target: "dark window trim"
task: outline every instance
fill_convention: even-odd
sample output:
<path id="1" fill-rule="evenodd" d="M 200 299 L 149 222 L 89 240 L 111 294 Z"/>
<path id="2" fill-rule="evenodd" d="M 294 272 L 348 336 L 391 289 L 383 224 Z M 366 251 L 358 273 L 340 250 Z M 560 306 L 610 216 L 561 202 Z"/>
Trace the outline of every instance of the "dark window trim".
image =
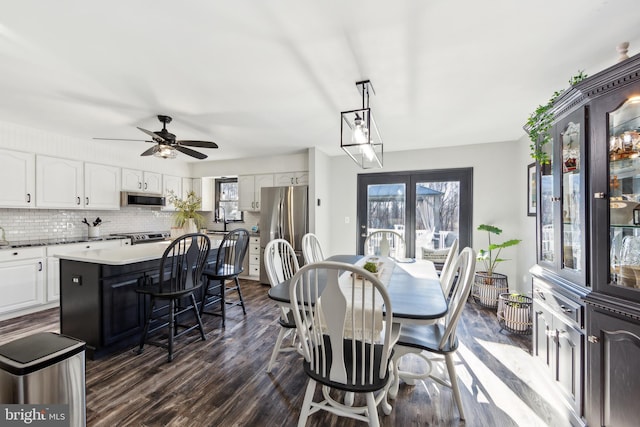
<path id="1" fill-rule="evenodd" d="M 216 178 L 214 182 L 215 188 L 215 209 L 214 213 L 215 221 L 219 221 L 218 215 L 220 206 L 219 204 L 221 200 L 220 198 L 221 190 L 220 188 L 222 183 L 238 182 L 238 177 L 233 178 L 229 178 L 225 177 L 226 178 Z M 230 223 L 244 223 L 244 211 L 241 211 L 241 220 L 230 220 L 226 222 Z"/>
<path id="2" fill-rule="evenodd" d="M 367 212 L 367 194 L 366 189 L 368 185 L 389 183 L 391 179 L 397 182 L 404 182 L 407 186 L 407 205 L 405 223 L 405 230 L 415 230 L 415 210 L 408 207 L 415 207 L 415 186 L 416 182 L 433 181 L 460 181 L 460 212 L 467 211 L 468 215 L 460 216 L 460 225 L 459 248 L 472 247 L 473 223 L 473 167 L 468 168 L 457 168 L 392 172 L 359 174 L 357 178 L 357 221 L 356 246 L 359 254 L 364 253 L 364 237 L 361 236 L 362 230 L 367 228 L 366 220 Z M 407 256 L 415 257 L 415 243 L 413 239 L 407 239 Z"/>

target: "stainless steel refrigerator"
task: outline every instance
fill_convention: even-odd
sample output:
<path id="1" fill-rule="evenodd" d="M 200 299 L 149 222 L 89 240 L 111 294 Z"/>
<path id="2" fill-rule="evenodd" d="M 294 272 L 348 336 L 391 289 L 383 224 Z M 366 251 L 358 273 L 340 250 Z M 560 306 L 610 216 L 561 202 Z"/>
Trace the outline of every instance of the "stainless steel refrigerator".
<path id="1" fill-rule="evenodd" d="M 259 226 L 260 230 L 260 281 L 265 284 L 269 284 L 264 265 L 264 249 L 271 240 L 281 238 L 287 240 L 294 248 L 301 266 L 303 265 L 302 248 L 301 244 L 302 238 L 308 231 L 309 218 L 308 211 L 308 186 L 290 186 L 286 187 L 265 187 L 261 189 L 261 209 Z"/>

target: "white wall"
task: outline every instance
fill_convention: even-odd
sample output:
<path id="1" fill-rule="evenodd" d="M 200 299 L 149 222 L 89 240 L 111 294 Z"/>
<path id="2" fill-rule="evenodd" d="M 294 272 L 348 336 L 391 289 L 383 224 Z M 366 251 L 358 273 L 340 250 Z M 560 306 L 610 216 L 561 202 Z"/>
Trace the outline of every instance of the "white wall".
<path id="1" fill-rule="evenodd" d="M 535 262 L 535 219 L 526 215 L 526 166 L 528 162 L 528 143 L 521 141 L 481 144 L 443 148 L 384 153 L 384 168 L 374 172 L 382 172 L 473 167 L 473 246 L 476 251 L 488 245 L 486 234 L 475 231 L 476 226 L 484 223 L 499 226 L 504 240 L 515 238 L 524 240 L 520 245 L 505 250 L 501 257 L 511 259 L 499 265 L 498 272 L 509 275 L 510 289 L 520 292 L 530 292 L 530 282 L 528 270 Z M 337 156 L 331 158 L 328 172 L 331 178 L 331 228 L 329 253 L 353 253 L 356 249 L 356 216 L 357 174 L 369 172 L 361 170 L 348 156 Z M 349 223 L 345 223 L 345 218 L 349 218 Z M 481 270 L 482 266 L 478 265 L 477 269 Z"/>
<path id="2" fill-rule="evenodd" d="M 142 157 L 136 154 L 132 155 L 129 149 L 133 143 L 138 145 L 140 154 L 151 146 L 147 143 L 131 141 L 102 141 L 90 139 L 82 139 L 69 137 L 5 122 L 0 122 L 0 148 L 8 149 L 65 158 L 79 160 L 128 168 L 162 173 L 170 175 L 189 177 L 189 163 L 179 159 L 166 160 L 148 156 Z M 128 147 L 124 151 L 123 147 Z"/>
<path id="3" fill-rule="evenodd" d="M 331 158 L 320 150 L 314 148 L 309 150 L 309 199 L 310 203 L 309 210 L 310 232 L 315 233 L 323 248 L 325 257 L 331 254 L 328 250 L 331 236 L 331 198 L 330 196 L 331 190 L 330 186 L 331 182 L 329 170 Z M 318 200 L 321 202 L 318 207 Z"/>
<path id="4" fill-rule="evenodd" d="M 283 156 L 267 157 L 212 161 L 202 161 L 191 164 L 191 177 L 195 178 L 202 177 L 215 177 L 230 176 L 286 172 L 305 171 L 309 170 L 309 159 L 307 150 L 301 153 Z"/>

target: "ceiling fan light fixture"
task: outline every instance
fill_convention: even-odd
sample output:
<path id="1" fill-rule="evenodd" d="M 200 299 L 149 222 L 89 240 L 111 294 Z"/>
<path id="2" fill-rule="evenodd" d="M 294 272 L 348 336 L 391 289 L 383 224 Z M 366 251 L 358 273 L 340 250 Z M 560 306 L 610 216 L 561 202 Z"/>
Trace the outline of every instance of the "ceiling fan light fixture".
<path id="1" fill-rule="evenodd" d="M 383 164 L 383 143 L 369 104 L 369 91 L 374 92 L 370 80 L 355 82 L 362 96 L 362 108 L 354 110 L 346 111 L 341 112 L 341 148 L 363 169 L 378 168 L 382 168 Z"/>
<path id="2" fill-rule="evenodd" d="M 153 155 L 155 157 L 166 159 L 174 159 L 178 156 L 178 151 L 173 147 L 169 145 L 158 144 L 155 148 Z"/>

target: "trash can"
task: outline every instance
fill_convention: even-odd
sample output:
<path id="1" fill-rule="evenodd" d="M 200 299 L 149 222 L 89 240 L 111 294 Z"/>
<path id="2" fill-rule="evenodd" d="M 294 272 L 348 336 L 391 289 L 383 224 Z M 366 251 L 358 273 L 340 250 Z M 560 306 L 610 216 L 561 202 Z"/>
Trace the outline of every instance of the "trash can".
<path id="1" fill-rule="evenodd" d="M 63 419 L 71 426 L 86 426 L 85 387 L 85 342 L 52 332 L 43 332 L 21 338 L 0 346 L 0 404 L 20 405 L 16 417 L 28 410 L 43 412 L 58 420 Z M 51 405 L 56 411 L 42 411 L 41 405 Z M 6 417 L 12 416 L 12 412 L 7 408 Z"/>

